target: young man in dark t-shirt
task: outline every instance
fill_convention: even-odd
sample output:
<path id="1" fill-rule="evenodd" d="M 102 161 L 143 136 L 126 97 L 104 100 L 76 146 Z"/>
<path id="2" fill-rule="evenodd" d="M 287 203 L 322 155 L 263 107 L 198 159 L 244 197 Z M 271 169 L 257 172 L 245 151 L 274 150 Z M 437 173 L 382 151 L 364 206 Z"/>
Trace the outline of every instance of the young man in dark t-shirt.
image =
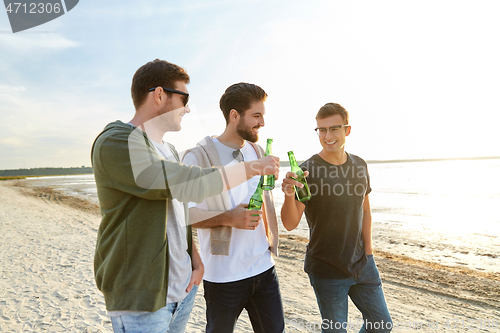
<path id="1" fill-rule="evenodd" d="M 305 256 L 305 268 L 316 295 L 322 318 L 322 332 L 346 332 L 347 327 L 359 327 L 361 332 L 390 332 L 392 328 L 392 321 L 386 304 L 379 273 L 374 261 L 371 234 L 372 219 L 368 195 L 371 191 L 370 183 L 366 162 L 359 157 L 345 152 L 345 141 L 351 130 L 348 113 L 340 104 L 326 103 L 316 115 L 317 125 L 316 131 L 323 149 L 300 166 L 306 174 L 311 193 L 311 199 L 303 202 L 297 201 L 293 186 L 303 186 L 291 178 L 296 174 L 288 172 L 282 184 L 285 199 L 281 212 L 281 218 L 286 229 L 290 231 L 296 228 L 304 212 L 310 229 L 310 239 Z M 348 323 L 348 295 L 363 315 L 363 323 Z"/>

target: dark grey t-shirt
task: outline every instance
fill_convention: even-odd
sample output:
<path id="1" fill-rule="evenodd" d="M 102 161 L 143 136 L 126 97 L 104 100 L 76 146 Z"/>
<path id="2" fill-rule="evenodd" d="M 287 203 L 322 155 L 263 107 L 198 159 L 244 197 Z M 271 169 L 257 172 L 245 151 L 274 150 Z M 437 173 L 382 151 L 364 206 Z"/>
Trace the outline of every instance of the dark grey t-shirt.
<path id="1" fill-rule="evenodd" d="M 334 165 L 329 163 L 316 154 L 302 164 L 301 169 L 310 171 L 307 180 L 311 193 L 311 199 L 305 202 L 305 214 L 310 230 L 310 241 L 307 247 L 304 270 L 308 273 L 318 277 L 338 279 L 343 279 L 353 276 L 363 268 L 367 262 L 362 234 L 363 205 L 364 197 L 371 192 L 369 177 L 366 163 L 363 159 L 351 154 L 347 154 L 347 161 L 341 165 Z"/>

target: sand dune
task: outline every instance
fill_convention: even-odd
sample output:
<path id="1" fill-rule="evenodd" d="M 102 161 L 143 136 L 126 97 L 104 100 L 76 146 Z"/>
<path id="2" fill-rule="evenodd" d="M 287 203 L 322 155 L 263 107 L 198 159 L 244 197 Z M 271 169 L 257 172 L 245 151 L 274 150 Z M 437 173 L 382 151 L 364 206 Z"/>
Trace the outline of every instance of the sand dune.
<path id="1" fill-rule="evenodd" d="M 0 332 L 112 332 L 110 321 L 106 314 L 104 299 L 95 286 L 93 275 L 93 257 L 96 234 L 99 223 L 99 214 L 97 206 L 82 199 L 65 196 L 49 189 L 32 189 L 16 186 L 16 181 L 0 181 L 0 254 L 2 270 L 0 284 Z M 396 327 L 394 331 L 411 330 L 461 332 L 474 329 L 483 332 L 500 331 L 500 275 L 496 273 L 484 273 L 407 258 L 396 253 L 376 252 L 376 259 L 383 279 L 388 305 Z M 306 240 L 298 237 L 281 235 L 280 257 L 276 259 L 286 317 L 287 332 L 319 332 L 320 317 L 313 291 L 303 270 L 303 262 Z M 201 287 L 186 332 L 203 332 L 205 323 L 205 306 Z M 236 332 L 252 332 L 248 317 L 244 313 L 238 322 Z M 358 332 L 356 325 L 360 319 L 359 314 L 351 303 L 350 316 L 351 327 L 347 331 Z"/>

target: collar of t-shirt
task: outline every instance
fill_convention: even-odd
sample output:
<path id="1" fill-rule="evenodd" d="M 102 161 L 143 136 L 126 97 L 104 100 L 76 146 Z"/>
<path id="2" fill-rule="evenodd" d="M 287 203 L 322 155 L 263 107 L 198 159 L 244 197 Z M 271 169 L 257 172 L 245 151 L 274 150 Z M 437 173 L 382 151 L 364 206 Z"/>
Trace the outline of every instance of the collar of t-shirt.
<path id="1" fill-rule="evenodd" d="M 219 156 L 221 160 L 222 165 L 226 166 L 238 163 L 240 162 L 233 158 L 233 152 L 239 149 L 241 153 L 244 161 L 248 160 L 249 157 L 247 156 L 248 152 L 248 147 L 249 147 L 253 150 L 249 144 L 245 141 L 243 146 L 240 148 L 236 149 L 228 146 L 221 142 L 216 138 L 213 139 L 215 146 L 227 152 L 227 154 L 219 154 Z"/>

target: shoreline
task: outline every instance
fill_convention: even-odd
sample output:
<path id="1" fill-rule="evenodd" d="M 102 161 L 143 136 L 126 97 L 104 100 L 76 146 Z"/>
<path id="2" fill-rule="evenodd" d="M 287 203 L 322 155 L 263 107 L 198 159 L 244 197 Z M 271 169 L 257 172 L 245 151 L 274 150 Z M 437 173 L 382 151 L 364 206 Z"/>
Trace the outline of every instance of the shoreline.
<path id="1" fill-rule="evenodd" d="M 372 238 L 377 250 L 406 256 L 410 258 L 427 261 L 448 266 L 469 269 L 479 272 L 498 273 L 500 265 L 500 237 L 487 234 L 483 232 L 469 233 L 458 233 L 452 229 L 443 229 L 393 220 L 389 222 L 381 216 L 387 208 L 374 207 L 372 211 L 373 215 Z M 50 180 L 35 179 L 21 180 L 12 182 L 29 191 L 36 191 L 28 188 L 36 188 L 40 191 L 51 192 L 43 194 L 54 198 L 63 198 L 74 205 L 88 206 L 87 200 L 92 203 L 99 214 L 97 194 L 92 182 L 78 184 L 72 183 L 71 178 L 52 186 Z M 282 200 L 279 193 L 275 193 L 275 201 L 278 217 L 278 228 L 280 234 L 308 237 L 308 228 L 304 215 L 297 229 L 288 232 L 280 221 L 280 207 Z M 451 225 L 450 221 L 442 221 L 444 225 Z"/>
<path id="2" fill-rule="evenodd" d="M 93 254 L 100 215 L 97 205 L 82 198 L 66 195 L 52 189 L 30 188 L 15 185 L 16 181 L 0 182 L 0 224 L 3 231 L 0 237 L 3 277 L 0 281 L 0 332 L 38 332 L 42 331 L 59 332 L 111 332 L 111 325 L 107 316 L 102 295 L 95 286 L 93 275 Z M 410 323 L 435 332 L 436 323 L 441 327 L 451 321 L 465 322 L 469 329 L 479 328 L 480 321 L 495 321 L 500 329 L 500 277 L 498 273 L 481 272 L 459 267 L 452 267 L 407 257 L 396 253 L 376 251 L 375 256 L 381 274 L 388 306 L 397 329 L 409 329 Z M 293 235 L 280 235 L 280 256 L 275 259 L 284 308 L 287 332 L 319 332 L 320 318 L 315 296 L 306 273 L 302 270 L 307 238 Z M 201 285 L 186 332 L 203 332 L 205 323 L 205 303 Z M 235 332 L 252 332 L 250 321 L 244 310 L 237 323 Z M 358 310 L 350 302 L 349 307 L 349 321 L 355 323 L 361 320 Z M 450 332 L 463 332 L 465 326 L 445 328 Z M 483 331 L 497 331 L 492 326 Z M 354 328 L 348 332 L 360 330 Z"/>
<path id="3" fill-rule="evenodd" d="M 75 209 L 80 210 L 93 215 L 100 216 L 100 209 L 98 204 L 79 196 L 66 194 L 61 191 L 48 187 L 30 187 L 20 183 L 11 185 L 19 188 L 20 192 L 25 195 L 37 197 L 47 202 L 52 202 L 62 204 Z M 453 265 L 445 265 L 433 261 L 413 258 L 403 254 L 375 249 L 374 252 L 375 257 L 379 257 L 406 264 L 434 269 L 481 278 L 486 278 L 500 281 L 500 272 L 483 272 L 465 267 L 461 267 Z M 305 245 L 303 251 L 305 256 L 305 247 L 309 241 L 308 238 L 292 234 L 279 234 L 280 241 L 285 239 Z M 422 246 L 417 244 L 418 247 Z"/>
<path id="4" fill-rule="evenodd" d="M 84 198 L 78 196 L 66 194 L 61 191 L 56 190 L 50 187 L 29 187 L 22 184 L 12 185 L 18 187 L 23 194 L 40 198 L 47 202 L 53 202 L 65 205 L 100 217 L 100 210 L 99 205 Z M 375 257 L 379 257 L 388 259 L 409 265 L 413 265 L 446 271 L 457 274 L 462 274 L 470 276 L 474 276 L 480 278 L 487 278 L 500 281 L 500 272 L 483 272 L 463 267 L 445 265 L 428 260 L 416 259 L 405 255 L 376 249 L 374 253 Z M 308 238 L 292 234 L 279 234 L 280 242 L 284 239 L 297 242 L 305 245 L 303 251 L 305 255 L 305 247 L 309 241 Z"/>

